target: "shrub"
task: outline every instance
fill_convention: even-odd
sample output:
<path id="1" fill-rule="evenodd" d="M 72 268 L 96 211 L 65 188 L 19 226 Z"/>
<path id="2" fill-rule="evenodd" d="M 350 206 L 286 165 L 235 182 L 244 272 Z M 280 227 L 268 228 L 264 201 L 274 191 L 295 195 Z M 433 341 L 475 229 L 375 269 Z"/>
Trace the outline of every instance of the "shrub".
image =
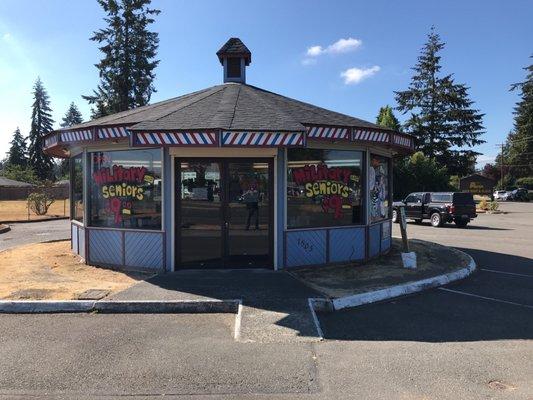
<path id="1" fill-rule="evenodd" d="M 17 181 L 31 183 L 35 184 L 39 181 L 33 169 L 28 166 L 26 167 L 18 165 L 11 165 L 7 164 L 1 174 L 3 177 Z"/>
<path id="2" fill-rule="evenodd" d="M 44 215 L 47 213 L 50 206 L 55 200 L 44 191 L 41 192 L 37 192 L 31 193 L 28 197 L 27 201 L 30 208 L 35 214 L 40 215 Z"/>
<path id="3" fill-rule="evenodd" d="M 479 209 L 487 211 L 489 209 L 489 205 L 488 201 L 484 198 L 479 202 L 478 207 Z"/>
<path id="4" fill-rule="evenodd" d="M 488 205 L 488 209 L 491 211 L 497 211 L 499 207 L 499 203 L 496 201 L 491 201 Z"/>

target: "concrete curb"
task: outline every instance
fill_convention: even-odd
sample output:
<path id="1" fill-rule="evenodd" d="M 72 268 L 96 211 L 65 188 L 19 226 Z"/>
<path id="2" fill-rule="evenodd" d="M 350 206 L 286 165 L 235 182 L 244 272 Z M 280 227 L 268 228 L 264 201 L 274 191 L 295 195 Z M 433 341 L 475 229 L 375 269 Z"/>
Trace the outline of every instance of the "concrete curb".
<path id="1" fill-rule="evenodd" d="M 157 300 L 153 301 L 148 300 L 144 301 L 115 301 L 69 300 L 59 301 L 37 300 L 0 300 L 0 313 L 19 314 L 62 313 L 69 313 L 94 312 L 115 314 L 124 313 L 231 313 L 237 313 L 241 300 L 175 300 L 161 301 Z"/>
<path id="2" fill-rule="evenodd" d="M 5 224 L 1 224 L 0 222 L 0 234 L 5 233 L 11 230 L 10 226 Z"/>
<path id="3" fill-rule="evenodd" d="M 355 307 L 389 299 L 414 293 L 444 285 L 457 280 L 464 279 L 475 271 L 476 267 L 476 263 L 471 256 L 456 249 L 453 249 L 469 259 L 469 263 L 467 267 L 448 273 L 425 279 L 394 286 L 384 289 L 338 298 L 331 300 L 334 311 L 346 308 Z"/>
<path id="4" fill-rule="evenodd" d="M 69 313 L 90 312 L 94 307 L 95 301 L 89 300 L 73 300 L 75 301 L 68 300 L 58 301 L 36 300 L 0 300 L 0 313 L 30 314 L 37 313 Z"/>

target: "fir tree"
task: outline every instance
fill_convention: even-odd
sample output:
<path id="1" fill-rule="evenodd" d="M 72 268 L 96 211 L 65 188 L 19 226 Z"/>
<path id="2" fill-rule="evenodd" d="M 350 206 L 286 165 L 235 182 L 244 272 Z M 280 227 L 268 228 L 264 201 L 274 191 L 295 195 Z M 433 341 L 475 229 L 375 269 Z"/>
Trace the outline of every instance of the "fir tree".
<path id="1" fill-rule="evenodd" d="M 440 39 L 439 35 L 432 28 L 418 61 L 413 69 L 415 73 L 407 90 L 395 92 L 399 110 L 405 114 L 409 112 L 410 116 L 404 125 L 404 130 L 414 135 L 416 139 L 416 148 L 431 158 L 435 158 L 439 165 L 448 167 L 449 174 L 463 176 L 473 172 L 476 156 L 480 154 L 470 149 L 474 146 L 484 143 L 480 136 L 484 133 L 482 123 L 483 115 L 477 110 L 472 108 L 473 102 L 469 99 L 468 92 L 469 88 L 465 85 L 455 83 L 452 75 L 441 75 L 440 57 L 439 52 L 446 46 Z"/>
<path id="2" fill-rule="evenodd" d="M 108 27 L 96 31 L 91 39 L 99 44 L 103 57 L 96 66 L 99 70 L 100 82 L 97 88 L 90 96 L 81 96 L 92 105 L 92 119 L 148 104 L 152 95 L 155 91 L 153 84 L 155 77 L 154 71 L 160 60 L 155 60 L 159 41 L 157 33 L 149 31 L 149 27 L 154 21 L 153 16 L 160 14 L 159 10 L 150 8 L 151 0 L 98 0 L 106 14 L 105 21 Z"/>
<path id="3" fill-rule="evenodd" d="M 60 125 L 63 128 L 67 128 L 79 124 L 83 122 L 83 118 L 81 113 L 75 103 L 71 101 L 69 108 L 65 114 Z M 69 169 L 70 159 L 66 158 L 60 161 L 58 168 L 58 174 L 57 174 L 60 178 L 69 177 Z"/>
<path id="4" fill-rule="evenodd" d="M 29 136 L 29 145 L 28 150 L 30 167 L 35 171 L 35 173 L 40 180 L 51 179 L 53 174 L 53 168 L 54 164 L 52 158 L 43 153 L 43 136 L 52 131 L 53 121 L 51 116 L 50 99 L 39 77 L 34 85 L 33 92 L 34 101 L 32 106 L 31 129 Z"/>
<path id="5" fill-rule="evenodd" d="M 10 147 L 9 151 L 7 155 L 6 163 L 9 165 L 17 165 L 22 167 L 26 166 L 28 161 L 27 156 L 27 148 L 26 139 L 22 135 L 18 126 L 13 135 L 13 138 L 10 143 Z"/>
<path id="6" fill-rule="evenodd" d="M 376 121 L 377 124 L 386 128 L 391 129 L 396 131 L 400 131 L 401 127 L 399 122 L 395 115 L 394 116 L 393 109 L 388 105 L 380 108 Z"/>
<path id="7" fill-rule="evenodd" d="M 83 118 L 81 113 L 78 108 L 74 102 L 71 102 L 70 106 L 65 115 L 62 119 L 60 126 L 63 128 L 71 127 L 71 126 L 79 124 L 83 122 Z"/>
<path id="8" fill-rule="evenodd" d="M 514 112 L 515 116 L 514 121 L 514 132 L 510 133 L 507 139 L 504 164 L 509 165 L 510 174 L 515 178 L 526 177 L 533 176 L 533 64 L 523 69 L 527 70 L 526 81 L 512 85 L 511 90 L 518 90 L 520 93 L 520 100 L 516 105 Z"/>

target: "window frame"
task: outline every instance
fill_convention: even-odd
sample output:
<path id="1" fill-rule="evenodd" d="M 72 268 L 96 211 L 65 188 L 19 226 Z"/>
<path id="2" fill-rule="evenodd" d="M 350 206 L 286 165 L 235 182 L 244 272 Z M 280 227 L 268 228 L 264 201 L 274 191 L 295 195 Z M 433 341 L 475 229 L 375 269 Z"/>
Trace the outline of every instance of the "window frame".
<path id="1" fill-rule="evenodd" d="M 86 173 L 87 180 L 85 185 L 87 197 L 87 205 L 86 212 L 87 216 L 85 226 L 92 229 L 117 230 L 137 231 L 156 232 L 165 232 L 165 186 L 164 181 L 165 177 L 165 153 L 163 147 L 151 147 L 135 148 L 123 147 L 115 149 L 106 147 L 106 148 L 87 148 L 85 159 L 87 174 Z M 159 150 L 160 154 L 161 170 L 160 176 L 161 182 L 160 195 L 161 199 L 160 214 L 161 223 L 158 229 L 151 228 L 110 227 L 94 225 L 92 222 L 92 188 L 93 190 L 92 176 L 93 170 L 92 157 L 94 153 L 123 152 L 145 151 L 148 150 Z"/>
<path id="2" fill-rule="evenodd" d="M 340 152 L 355 152 L 360 153 L 361 159 L 361 163 L 360 167 L 361 171 L 360 175 L 361 187 L 361 218 L 359 223 L 341 224 L 336 225 L 318 226 L 293 227 L 289 226 L 289 197 L 287 192 L 289 181 L 288 176 L 290 159 L 289 158 L 289 152 L 291 148 L 284 149 L 285 156 L 284 177 L 284 191 L 283 195 L 284 201 L 284 227 L 286 231 L 320 230 L 323 229 L 341 229 L 345 228 L 367 226 L 368 211 L 368 202 L 367 198 L 368 182 L 367 176 L 368 170 L 367 164 L 368 156 L 367 150 L 362 148 L 352 148 L 348 149 L 344 148 L 318 147 L 308 147 L 301 150 L 314 150 Z M 300 150 L 300 148 L 295 149 Z"/>
<path id="3" fill-rule="evenodd" d="M 392 219 L 393 189 L 393 159 L 390 155 L 386 155 L 382 153 L 375 151 L 370 150 L 368 154 L 368 162 L 367 164 L 369 172 L 370 170 L 372 157 L 378 157 L 387 160 L 387 185 L 386 183 L 387 191 L 388 211 L 386 216 L 382 218 L 373 221 L 371 214 L 371 201 L 370 190 L 368 190 L 368 208 L 367 212 L 368 224 L 369 225 L 379 224 Z M 422 193 L 418 192 L 416 193 L 409 193 L 418 197 L 421 202 L 422 197 Z M 371 176 L 367 173 L 367 180 Z"/>
<path id="4" fill-rule="evenodd" d="M 86 189 L 85 174 L 85 161 L 84 152 L 71 156 L 69 159 L 69 198 L 70 220 L 83 225 L 86 224 L 87 220 L 85 200 Z M 76 207 L 75 206 L 74 196 L 75 188 L 74 180 L 75 164 L 75 159 L 79 159 L 81 162 L 81 170 L 82 190 L 81 195 L 83 207 L 83 214 L 81 220 L 74 218 L 76 217 L 75 212 Z"/>

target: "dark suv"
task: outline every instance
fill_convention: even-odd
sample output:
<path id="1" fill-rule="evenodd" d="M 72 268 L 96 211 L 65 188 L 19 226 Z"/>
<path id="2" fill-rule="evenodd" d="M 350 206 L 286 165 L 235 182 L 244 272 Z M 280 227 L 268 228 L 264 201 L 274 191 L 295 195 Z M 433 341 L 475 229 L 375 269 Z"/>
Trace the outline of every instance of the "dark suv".
<path id="1" fill-rule="evenodd" d="M 412 219 L 419 224 L 424 219 L 429 219 L 432 226 L 439 227 L 448 222 L 454 222 L 457 226 L 462 228 L 467 226 L 471 219 L 477 218 L 475 202 L 471 193 L 459 192 L 421 192 L 409 194 L 403 201 L 393 203 L 393 222 L 399 222 L 399 207 L 405 207 L 406 218 Z"/>

